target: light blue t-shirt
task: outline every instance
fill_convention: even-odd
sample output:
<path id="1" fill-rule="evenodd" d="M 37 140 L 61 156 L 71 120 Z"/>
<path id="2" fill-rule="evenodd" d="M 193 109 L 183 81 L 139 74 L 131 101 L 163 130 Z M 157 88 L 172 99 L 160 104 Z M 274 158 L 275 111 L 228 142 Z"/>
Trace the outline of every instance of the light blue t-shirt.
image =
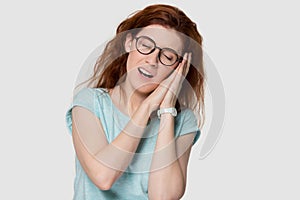
<path id="1" fill-rule="evenodd" d="M 156 117 L 151 119 L 145 130 L 144 134 L 137 149 L 136 153 L 127 169 L 117 181 L 113 185 L 110 190 L 104 191 L 97 188 L 89 178 L 83 169 L 77 157 L 75 158 L 76 168 L 76 175 L 74 183 L 74 200 L 128 200 L 148 200 L 148 179 L 149 175 L 148 171 L 151 164 L 152 153 L 155 147 L 159 125 L 159 119 Z M 69 132 L 72 134 L 72 118 L 71 111 L 74 106 L 81 106 L 91 111 L 96 116 L 99 118 L 102 124 L 108 143 L 112 142 L 126 125 L 129 122 L 130 118 L 115 107 L 106 89 L 98 88 L 83 88 L 76 94 L 70 107 L 66 114 L 66 121 Z M 197 125 L 196 117 L 190 109 L 185 109 L 180 112 L 175 119 L 175 137 L 194 132 L 196 132 L 194 143 L 197 141 L 200 135 L 200 131 Z"/>

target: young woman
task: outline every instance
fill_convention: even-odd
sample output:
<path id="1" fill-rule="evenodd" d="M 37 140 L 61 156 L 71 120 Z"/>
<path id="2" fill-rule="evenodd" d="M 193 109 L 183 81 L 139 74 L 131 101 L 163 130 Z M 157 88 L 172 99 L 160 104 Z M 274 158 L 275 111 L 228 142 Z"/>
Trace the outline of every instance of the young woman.
<path id="1" fill-rule="evenodd" d="M 203 124 L 204 102 L 204 71 L 202 61 L 202 39 L 194 23 L 178 8 L 167 5 L 151 5 L 136 13 L 121 23 L 117 29 L 116 36 L 106 46 L 96 63 L 93 76 L 89 81 L 90 87 L 81 89 L 75 96 L 72 104 L 66 115 L 67 124 L 72 136 L 76 154 L 76 176 L 74 186 L 74 199 L 179 199 L 184 195 L 187 178 L 187 167 L 192 145 L 198 140 L 200 133 L 199 126 Z"/>

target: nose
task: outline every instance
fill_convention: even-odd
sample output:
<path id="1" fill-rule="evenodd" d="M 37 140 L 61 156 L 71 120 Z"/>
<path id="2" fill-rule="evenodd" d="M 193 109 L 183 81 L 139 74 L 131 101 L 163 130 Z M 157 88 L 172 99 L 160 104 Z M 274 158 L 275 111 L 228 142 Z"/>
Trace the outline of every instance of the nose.
<path id="1" fill-rule="evenodd" d="M 159 53 L 160 51 L 157 47 L 153 52 L 147 55 L 145 56 L 147 56 L 146 59 L 146 63 L 152 66 L 156 67 L 158 65 L 159 61 Z"/>

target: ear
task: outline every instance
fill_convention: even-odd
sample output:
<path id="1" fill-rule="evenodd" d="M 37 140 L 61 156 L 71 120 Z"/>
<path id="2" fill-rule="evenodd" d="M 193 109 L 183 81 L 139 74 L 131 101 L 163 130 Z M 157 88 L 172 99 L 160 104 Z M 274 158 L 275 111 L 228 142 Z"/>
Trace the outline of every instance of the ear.
<path id="1" fill-rule="evenodd" d="M 128 33 L 126 36 L 124 47 L 125 47 L 125 50 L 128 54 L 132 49 L 133 38 L 131 33 Z"/>

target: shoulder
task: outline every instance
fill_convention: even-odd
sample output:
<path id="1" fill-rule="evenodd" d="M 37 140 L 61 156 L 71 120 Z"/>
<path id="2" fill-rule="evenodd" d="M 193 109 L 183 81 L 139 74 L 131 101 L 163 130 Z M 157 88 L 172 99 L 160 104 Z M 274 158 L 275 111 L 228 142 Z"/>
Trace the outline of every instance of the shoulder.
<path id="1" fill-rule="evenodd" d="M 98 110 L 99 106 L 99 102 L 103 102 L 105 101 L 100 99 L 104 99 L 108 94 L 106 90 L 102 88 L 83 88 L 78 91 L 78 92 L 74 94 L 73 101 L 71 106 L 72 108 L 75 106 L 80 106 L 86 108 L 94 113 Z"/>
<path id="2" fill-rule="evenodd" d="M 79 100 L 83 100 L 94 99 L 98 97 L 103 96 L 108 94 L 108 90 L 104 88 L 82 88 L 82 89 L 75 91 L 73 97 L 73 101 Z"/>
<path id="3" fill-rule="evenodd" d="M 93 94 L 93 95 L 97 94 L 95 95 L 100 95 L 108 93 L 108 90 L 104 88 L 96 88 L 84 87 L 86 88 L 82 88 L 78 90 L 75 90 L 74 93 L 74 97 L 80 95 L 89 95 Z"/>
<path id="4" fill-rule="evenodd" d="M 106 96 L 108 95 L 108 89 L 104 88 L 89 88 L 92 89 L 95 94 L 97 97 Z"/>
<path id="5" fill-rule="evenodd" d="M 82 88 L 82 89 L 75 91 L 74 90 L 73 98 L 72 102 L 66 113 L 66 121 L 70 131 L 71 133 L 72 117 L 72 109 L 76 106 L 82 107 L 86 109 L 95 114 L 95 116 L 99 117 L 100 115 L 100 111 L 99 107 L 105 107 L 101 105 L 105 103 L 103 103 L 107 101 L 103 100 L 100 101 L 100 99 L 105 99 L 101 97 L 103 97 L 109 94 L 107 94 L 107 90 L 102 88 Z M 101 104 L 98 102 L 103 102 Z"/>

